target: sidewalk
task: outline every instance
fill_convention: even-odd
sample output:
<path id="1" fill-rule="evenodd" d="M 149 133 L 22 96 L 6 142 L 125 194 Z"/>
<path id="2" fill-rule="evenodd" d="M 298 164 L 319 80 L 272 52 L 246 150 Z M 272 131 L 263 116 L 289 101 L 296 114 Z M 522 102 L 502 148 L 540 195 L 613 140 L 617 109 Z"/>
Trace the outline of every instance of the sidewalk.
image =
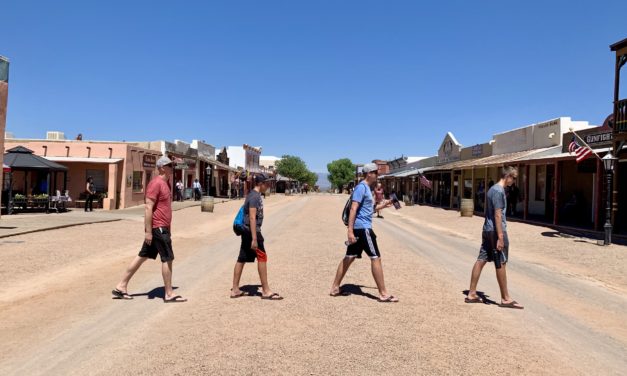
<path id="1" fill-rule="evenodd" d="M 71 209 L 67 212 L 63 213 L 53 213 L 47 214 L 43 213 L 29 214 L 3 215 L 0 220 L 0 238 L 4 238 L 18 235 L 84 225 L 111 222 L 135 218 L 143 218 L 144 214 L 144 204 L 130 208 L 109 211 L 101 210 L 96 210 L 93 212 L 86 212 L 82 209 Z M 182 202 L 172 202 L 172 207 L 174 211 L 200 206 L 200 201 L 195 201 L 189 200 Z M 230 200 L 224 199 L 216 198 L 214 204 L 222 203 Z"/>

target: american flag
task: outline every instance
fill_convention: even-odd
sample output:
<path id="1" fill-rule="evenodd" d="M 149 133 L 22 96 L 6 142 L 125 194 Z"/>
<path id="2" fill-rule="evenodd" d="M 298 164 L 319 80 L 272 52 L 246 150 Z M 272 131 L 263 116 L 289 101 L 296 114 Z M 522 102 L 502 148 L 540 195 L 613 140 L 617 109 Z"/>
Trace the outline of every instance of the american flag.
<path id="1" fill-rule="evenodd" d="M 420 176 L 420 181 L 421 185 L 422 185 L 431 190 L 432 188 L 432 183 L 423 175 Z"/>
<path id="2" fill-rule="evenodd" d="M 590 156 L 593 152 L 589 147 L 585 146 L 580 146 L 577 142 L 574 136 L 568 148 L 571 155 L 574 151 L 576 158 L 576 162 L 578 163 L 584 160 Z"/>

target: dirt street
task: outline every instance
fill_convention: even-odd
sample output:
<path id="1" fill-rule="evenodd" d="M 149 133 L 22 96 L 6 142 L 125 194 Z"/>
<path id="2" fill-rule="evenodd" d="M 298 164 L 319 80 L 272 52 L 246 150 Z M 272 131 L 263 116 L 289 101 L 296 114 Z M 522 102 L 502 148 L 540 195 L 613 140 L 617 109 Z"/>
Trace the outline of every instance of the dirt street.
<path id="1" fill-rule="evenodd" d="M 230 227 L 241 201 L 217 205 L 214 214 L 203 213 L 196 207 L 174 212 L 173 233 L 175 254 L 174 285 L 190 302 L 179 304 L 164 304 L 159 262 L 147 262 L 131 282 L 132 301 L 111 300 L 110 291 L 142 244 L 142 218 L 138 216 L 115 222 L 82 226 L 0 239 L 2 257 L 0 301 L 0 330 L 4 350 L 0 353 L 0 374 L 5 375 L 456 375 L 464 374 L 557 375 L 623 375 L 627 369 L 627 248 L 618 246 L 603 248 L 578 239 L 556 236 L 549 229 L 517 223 L 510 223 L 511 261 L 508 270 L 512 296 L 527 307 L 522 311 L 504 309 L 492 304 L 465 304 L 463 300 L 479 245 L 482 218 L 460 218 L 458 213 L 423 207 L 405 207 L 398 211 L 387 209 L 384 219 L 375 219 L 374 227 L 383 258 L 386 282 L 390 291 L 401 299 L 400 304 L 379 304 L 368 259 L 357 260 L 344 281 L 350 296 L 331 298 L 328 293 L 338 262 L 343 258 L 346 229 L 339 218 L 347 196 L 313 195 L 305 196 L 271 196 L 265 203 L 264 237 L 268 248 L 270 285 L 286 299 L 282 301 L 266 301 L 256 297 L 229 299 L 232 271 L 240 244 Z M 493 266 L 486 266 L 479 288 L 493 300 L 499 301 Z M 242 284 L 251 292 L 259 286 L 255 264 L 245 268 Z"/>

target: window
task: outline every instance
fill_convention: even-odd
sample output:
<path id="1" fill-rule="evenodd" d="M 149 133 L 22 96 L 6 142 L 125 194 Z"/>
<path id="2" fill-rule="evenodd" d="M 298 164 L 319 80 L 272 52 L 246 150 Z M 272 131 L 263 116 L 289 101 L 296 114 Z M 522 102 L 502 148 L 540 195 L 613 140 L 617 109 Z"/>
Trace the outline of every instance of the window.
<path id="1" fill-rule="evenodd" d="M 546 187 L 546 166 L 542 165 L 540 166 L 536 166 L 536 174 L 535 197 L 535 201 L 545 201 Z"/>
<path id="2" fill-rule="evenodd" d="M 134 171 L 133 174 L 133 180 L 132 189 L 134 193 L 142 192 L 143 190 L 143 172 L 139 171 Z"/>
<path id="3" fill-rule="evenodd" d="M 105 177 L 105 170 L 94 170 L 88 169 L 86 170 L 86 174 L 85 183 L 87 180 L 87 178 L 91 176 L 93 178 L 93 182 L 95 187 L 95 191 L 99 193 L 106 192 L 108 187 L 107 188 Z"/>

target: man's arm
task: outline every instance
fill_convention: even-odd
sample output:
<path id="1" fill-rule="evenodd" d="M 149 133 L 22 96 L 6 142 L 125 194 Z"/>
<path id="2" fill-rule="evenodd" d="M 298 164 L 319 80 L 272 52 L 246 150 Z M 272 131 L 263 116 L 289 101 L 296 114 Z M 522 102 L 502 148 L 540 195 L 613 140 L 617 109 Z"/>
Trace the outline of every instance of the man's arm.
<path id="1" fill-rule="evenodd" d="M 152 230 L 153 216 L 153 212 L 155 201 L 149 198 L 146 198 L 145 211 L 145 240 L 146 244 L 151 245 L 152 239 Z"/>
<path id="2" fill-rule="evenodd" d="M 252 237 L 252 241 L 251 248 L 255 250 L 258 248 L 257 237 L 256 224 L 256 220 L 257 208 L 255 208 L 251 206 L 249 209 L 250 227 L 250 229 Z"/>
<path id="3" fill-rule="evenodd" d="M 355 243 L 356 240 L 354 234 L 354 226 L 358 209 L 360 204 L 359 202 L 353 201 L 351 205 L 351 208 L 349 213 L 348 230 L 348 240 L 350 244 Z"/>
<path id="4" fill-rule="evenodd" d="M 498 237 L 497 246 L 497 250 L 501 251 L 504 247 L 504 235 L 502 223 L 503 210 L 499 208 L 495 210 L 495 226 Z"/>

